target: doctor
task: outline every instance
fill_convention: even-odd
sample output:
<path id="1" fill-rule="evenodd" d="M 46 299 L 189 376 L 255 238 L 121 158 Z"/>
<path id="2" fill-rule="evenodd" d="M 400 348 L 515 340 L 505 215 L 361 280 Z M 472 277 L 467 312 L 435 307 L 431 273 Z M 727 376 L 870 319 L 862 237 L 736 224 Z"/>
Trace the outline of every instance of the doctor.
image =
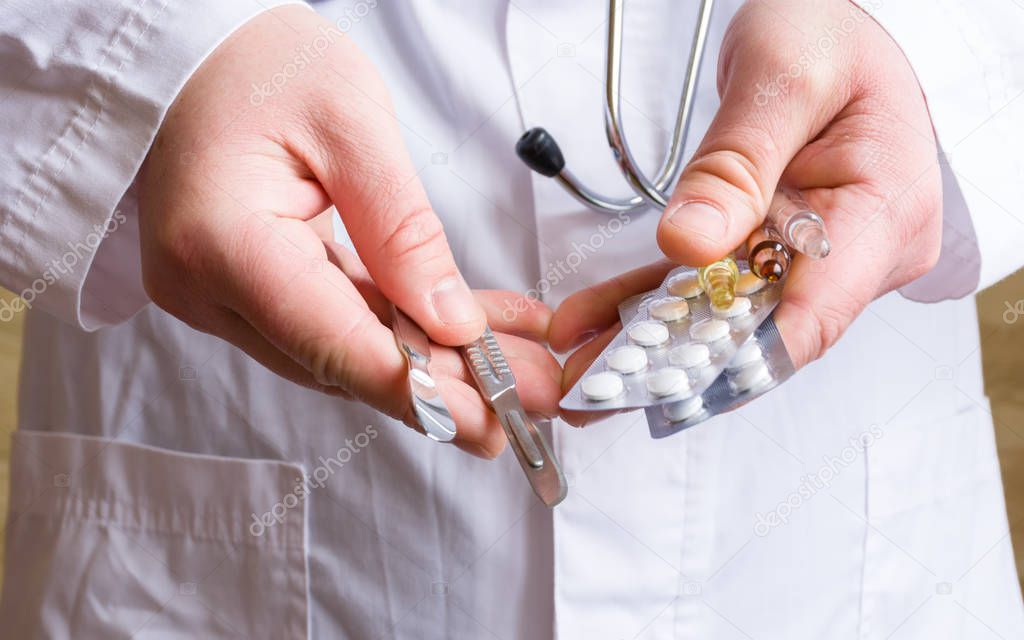
<path id="1" fill-rule="evenodd" d="M 499 638 L 1012 638 L 1024 629 L 988 405 L 982 387 L 973 292 L 1021 266 L 1020 95 L 1024 87 L 1013 5 L 982 2 L 851 4 L 848 0 L 721 2 L 713 20 L 709 60 L 698 95 L 690 162 L 664 214 L 596 215 L 520 165 L 510 150 L 524 127 L 542 123 L 559 137 L 576 172 L 601 185 L 620 185 L 599 133 L 604 3 L 320 2 L 311 10 L 288 2 L 65 2 L 53 7 L 17 0 L 0 9 L 0 134 L 10 150 L 0 173 L 2 283 L 25 299 L 0 314 L 28 313 L 18 433 L 14 440 L 0 631 L 4 637 Z M 566 384 L 593 358 L 621 297 L 657 284 L 663 266 L 641 268 L 660 249 L 673 260 L 694 264 L 718 257 L 745 238 L 783 175 L 826 214 L 837 249 L 822 265 L 797 264 L 777 317 L 790 351 L 805 370 L 759 402 L 669 439 L 651 441 L 641 414 L 623 414 L 577 430 L 554 418 L 550 432 L 571 483 L 569 498 L 552 512 L 537 503 L 453 350 L 438 348 L 443 392 L 460 425 L 458 448 L 435 444 L 410 428 L 402 388 L 403 364 L 382 318 L 385 299 L 400 305 L 442 346 L 466 343 L 488 322 L 501 334 L 528 409 L 554 417 L 564 374 L 542 343 L 567 352 Z M 692 3 L 635 0 L 627 6 L 625 90 L 630 135 L 645 166 L 656 164 L 665 143 L 695 17 Z"/>

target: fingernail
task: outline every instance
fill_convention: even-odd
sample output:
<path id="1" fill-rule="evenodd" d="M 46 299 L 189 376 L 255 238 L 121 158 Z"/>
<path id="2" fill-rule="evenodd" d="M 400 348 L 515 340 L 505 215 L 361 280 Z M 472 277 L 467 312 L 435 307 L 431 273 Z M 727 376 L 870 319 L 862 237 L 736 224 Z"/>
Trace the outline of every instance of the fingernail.
<path id="1" fill-rule="evenodd" d="M 436 313 L 442 323 L 449 325 L 458 325 L 471 323 L 477 320 L 479 310 L 470 290 L 462 278 L 458 276 L 453 276 L 443 280 L 436 285 L 432 292 L 432 303 Z"/>
<path id="2" fill-rule="evenodd" d="M 699 235 L 715 242 L 720 242 L 726 234 L 728 227 L 728 221 L 724 213 L 715 207 L 702 202 L 689 202 L 679 206 L 669 214 L 668 222 L 684 233 Z"/>

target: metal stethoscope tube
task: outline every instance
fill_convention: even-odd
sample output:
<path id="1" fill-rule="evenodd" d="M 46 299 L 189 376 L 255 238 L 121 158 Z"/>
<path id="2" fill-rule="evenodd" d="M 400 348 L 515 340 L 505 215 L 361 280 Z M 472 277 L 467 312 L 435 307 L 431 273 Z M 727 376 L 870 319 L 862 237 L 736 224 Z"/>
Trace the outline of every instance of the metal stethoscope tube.
<path id="1" fill-rule="evenodd" d="M 636 163 L 631 153 L 623 131 L 621 115 L 621 80 L 623 0 L 609 0 L 606 71 L 605 114 L 606 133 L 610 147 L 623 175 L 637 195 L 626 199 L 607 197 L 590 189 L 565 167 L 565 160 L 554 138 L 542 128 L 538 127 L 526 131 L 516 145 L 516 153 L 530 168 L 548 177 L 553 177 L 571 194 L 588 207 L 609 214 L 616 214 L 635 211 L 649 204 L 661 208 L 666 207 L 669 195 L 666 190 L 678 179 L 704 51 L 714 0 L 701 0 L 700 10 L 670 146 L 656 180 L 652 183 Z"/>

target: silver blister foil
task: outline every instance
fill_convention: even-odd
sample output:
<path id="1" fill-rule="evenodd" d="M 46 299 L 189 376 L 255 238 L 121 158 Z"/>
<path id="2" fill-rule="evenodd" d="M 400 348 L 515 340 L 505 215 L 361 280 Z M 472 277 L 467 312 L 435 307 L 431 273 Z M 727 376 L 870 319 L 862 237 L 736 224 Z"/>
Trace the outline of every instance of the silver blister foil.
<path id="1" fill-rule="evenodd" d="M 682 407 L 679 403 L 701 397 L 722 377 L 729 383 L 729 376 L 722 376 L 740 349 L 770 315 L 778 302 L 783 282 L 766 285 L 745 297 L 751 302 L 749 311 L 730 318 L 716 318 L 705 292 L 687 300 L 688 314 L 681 319 L 674 321 L 660 321 L 652 316 L 652 309 L 657 308 L 659 301 L 674 297 L 668 292 L 673 282 L 688 278 L 695 278 L 697 270 L 689 267 L 678 267 L 670 272 L 658 289 L 629 298 L 619 306 L 624 327 L 559 403 L 564 410 L 597 411 L 669 406 L 661 413 Z M 622 381 L 622 392 L 608 399 L 593 400 L 583 393 L 583 387 L 591 376 L 607 372 L 613 372 Z M 649 378 L 665 369 L 681 369 L 685 371 L 688 384 L 685 389 L 668 395 L 655 395 L 649 389 Z M 629 345 L 641 348 L 646 356 L 647 365 L 636 372 L 611 371 L 609 364 L 609 354 Z M 707 362 L 697 366 L 682 366 L 677 357 L 685 351 L 681 346 L 703 344 L 708 348 Z M 720 323 L 714 328 L 724 331 L 719 340 L 702 340 L 691 337 L 695 327 L 708 328 L 713 321 L 727 324 L 727 332 Z M 653 345 L 645 338 L 662 334 L 667 338 L 663 343 Z M 738 380 L 744 384 L 750 381 L 751 374 L 737 371 Z M 664 330 L 636 332 L 637 327 L 658 329 L 651 324 L 664 326 Z M 749 389 L 739 389 L 737 396 L 748 395 Z M 755 372 L 754 381 L 761 385 L 760 373 Z M 746 271 L 746 263 L 737 261 L 741 271 Z M 637 335 L 644 339 L 638 343 Z"/>

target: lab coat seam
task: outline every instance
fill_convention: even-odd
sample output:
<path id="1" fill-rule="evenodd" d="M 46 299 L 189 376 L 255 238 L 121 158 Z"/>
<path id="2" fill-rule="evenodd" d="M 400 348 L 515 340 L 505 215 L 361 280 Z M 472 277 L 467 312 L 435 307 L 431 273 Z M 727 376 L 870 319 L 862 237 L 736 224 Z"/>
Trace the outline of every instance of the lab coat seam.
<path id="1" fill-rule="evenodd" d="M 861 565 L 861 572 L 858 599 L 858 609 L 857 630 L 858 638 L 865 640 L 869 637 L 867 633 L 868 628 L 865 596 L 868 573 L 868 553 L 870 529 L 867 523 L 871 521 L 870 500 L 870 459 L 871 454 L 870 447 L 865 447 L 862 454 L 864 499 L 863 506 L 865 518 L 865 522 L 862 526 Z"/>
<path id="2" fill-rule="evenodd" d="M 309 583 L 307 567 L 308 547 L 306 533 L 307 503 L 304 499 L 299 504 L 298 518 L 293 518 L 284 524 L 285 538 L 292 538 L 297 535 L 302 544 L 288 546 L 282 549 L 283 569 L 286 575 L 288 594 L 287 616 L 282 625 L 287 632 L 288 637 L 301 638 L 308 638 L 310 632 L 309 603 Z"/>
<path id="3" fill-rule="evenodd" d="M 203 454 L 186 454 L 145 445 L 118 443 L 91 436 L 17 431 L 12 438 L 12 453 L 34 442 L 47 445 L 58 466 L 42 469 L 20 456 L 11 466 L 11 490 L 33 495 L 29 501 L 12 501 L 9 510 L 12 515 L 26 515 L 44 518 L 87 520 L 100 524 L 105 523 L 172 536 L 191 536 L 201 539 L 254 546 L 289 547 L 302 546 L 302 535 L 298 536 L 299 544 L 295 543 L 294 523 L 285 521 L 279 529 L 268 526 L 264 535 L 253 536 L 247 518 L 261 510 L 261 505 L 271 502 L 274 496 L 286 495 L 291 488 L 287 480 L 294 472 L 276 461 L 263 461 L 257 468 L 250 461 Z M 257 483 L 258 492 L 246 493 L 244 484 L 230 495 L 213 495 L 192 483 L 174 494 L 172 503 L 155 503 L 159 508 L 152 508 L 154 489 L 123 484 L 130 481 L 140 472 L 167 471 L 163 464 L 172 465 L 173 478 L 186 483 L 189 470 L 209 470 L 216 479 L 230 469 L 244 472 L 241 476 Z M 72 489 L 64 489 L 46 474 L 61 466 L 78 468 L 69 477 L 84 472 L 82 461 L 94 454 L 112 456 L 98 471 L 97 486 L 67 484 Z M 135 499 L 123 499 L 113 492 L 118 487 Z"/>
<path id="4" fill-rule="evenodd" d="M 312 595 L 310 568 L 310 553 L 311 545 L 310 518 L 308 506 L 303 500 L 302 509 L 302 541 L 301 564 L 303 575 L 303 592 L 302 602 L 304 626 L 305 631 L 302 636 L 308 639 L 312 633 L 312 609 L 310 602 Z M 302 477 L 306 477 L 305 467 L 302 466 Z"/>
<path id="5" fill-rule="evenodd" d="M 677 582 L 677 600 L 673 611 L 675 631 L 681 638 L 689 637 L 700 638 L 705 635 L 700 624 L 697 603 L 699 599 L 695 596 L 685 597 L 685 584 L 692 573 L 692 547 L 700 545 L 701 520 L 695 517 L 700 506 L 700 469 L 695 469 L 700 458 L 699 447 L 694 446 L 694 438 L 699 436 L 700 432 L 682 433 L 684 453 L 683 457 L 682 512 L 683 523 L 681 528 L 680 549 L 679 578 Z"/>
<path id="6" fill-rule="evenodd" d="M 30 176 L 22 183 L 17 200 L 9 215 L 0 226 L 0 236 L 4 233 L 28 194 L 27 187 L 38 179 L 43 183 L 42 190 L 28 219 L 34 220 L 50 198 L 66 168 L 76 159 L 77 155 L 92 137 L 94 131 L 104 114 L 110 93 L 117 75 L 133 57 L 141 37 L 147 33 L 152 22 L 162 15 L 169 1 L 165 0 L 160 10 L 147 21 L 141 17 L 146 2 L 130 9 L 103 49 L 92 79 L 84 93 L 84 99 L 61 132 L 39 160 Z M 145 23 L 129 49 L 118 60 L 113 51 L 128 34 L 129 30 L 137 19 Z M 27 262 L 25 254 L 25 237 L 30 227 L 29 223 L 21 226 L 20 238 L 14 244 L 17 259 L 23 263 Z M 59 150 L 67 150 L 63 162 L 52 171 L 41 177 L 42 172 L 50 162 L 51 155 Z M 77 133 L 77 145 L 72 148 L 68 148 L 72 143 L 71 137 Z M 105 220 L 109 220 L 115 211 L 111 210 L 105 216 Z M 80 273 L 88 273 L 87 263 Z M 90 125 L 86 120 L 95 112 Z M 104 84 L 108 85 L 107 91 L 102 90 Z"/>
<path id="7" fill-rule="evenodd" d="M 684 480 L 680 506 L 681 512 L 681 522 L 680 526 L 678 563 L 679 573 L 676 586 L 677 598 L 672 609 L 672 624 L 673 634 L 683 638 L 686 616 L 684 610 L 684 599 L 679 597 L 684 591 L 687 554 L 686 535 L 690 523 L 689 512 L 687 508 L 687 497 L 689 493 Z M 680 443 L 683 450 L 684 479 L 689 470 L 689 451 L 688 440 L 684 440 Z"/>
<path id="8" fill-rule="evenodd" d="M 49 295 L 39 296 L 35 306 L 88 330 L 126 320 L 147 302 L 140 286 L 111 308 L 103 304 L 99 319 L 82 316 L 83 289 L 105 235 L 96 229 L 108 228 L 119 207 L 133 207 L 131 188 L 163 116 L 192 73 L 217 45 L 248 19 L 274 6 L 303 3 L 298 0 L 266 0 L 255 3 L 239 0 L 221 4 L 192 32 L 174 33 L 190 21 L 186 10 L 202 4 L 194 1 L 171 4 L 170 0 L 106 1 L 92 8 L 86 0 L 75 0 L 54 10 L 58 35 L 76 16 L 96 18 L 70 37 L 66 46 L 83 58 L 73 69 L 46 68 L 39 71 L 48 83 L 65 80 L 60 74 L 72 74 L 62 93 L 43 93 L 25 78 L 11 80 L 16 92 L 4 115 L 16 115 L 15 108 L 42 108 L 53 124 L 27 135 L 23 162 L 14 163 L 0 180 L 8 205 L 0 207 L 0 234 L 11 239 L 0 258 L 8 287 L 24 291 L 45 280 Z M 73 272 L 53 271 L 67 245 L 84 245 L 88 238 L 89 248 L 73 250 L 80 255 Z M 101 242 L 93 244 L 93 230 Z M 52 44 L 45 36 L 38 43 Z M 185 9 L 169 11 L 168 5 Z"/>
<path id="9" fill-rule="evenodd" d="M 429 493 L 433 507 L 429 512 L 432 522 L 435 539 L 440 547 L 442 541 L 452 539 L 442 530 L 443 522 L 437 515 L 443 511 L 443 502 L 438 489 L 440 482 L 438 477 L 444 466 L 435 464 L 431 466 L 430 489 Z M 449 573 L 447 569 L 446 555 L 438 553 L 437 558 L 438 579 L 448 588 Z M 449 630 L 450 626 L 447 606 L 444 610 L 444 628 Z M 430 451 L 430 459 L 438 460 L 439 450 L 432 447 Z"/>
<path id="10" fill-rule="evenodd" d="M 155 512 L 141 508 L 136 508 L 134 504 L 114 499 L 88 498 L 77 496 L 69 496 L 48 503 L 48 508 L 41 508 L 36 501 L 26 508 L 10 506 L 9 512 L 10 516 L 37 518 L 45 520 L 70 520 L 89 523 L 100 526 L 115 526 L 121 529 L 174 538 L 186 537 L 207 542 L 238 544 L 254 548 L 266 547 L 285 549 L 303 549 L 302 542 L 297 543 L 287 541 L 293 536 L 283 535 L 279 541 L 269 537 L 249 540 L 254 536 L 235 536 L 200 533 L 191 528 L 177 528 L 130 523 L 125 520 L 123 513 L 146 514 L 153 517 Z M 102 506 L 114 504 L 126 511 L 112 514 Z M 221 522 L 229 525 L 237 524 L 244 530 L 244 516 L 235 523 L 228 522 L 222 518 Z M 93 511 L 104 515 L 88 515 L 71 511 Z M 196 513 L 198 519 L 206 521 L 212 519 Z"/>
<path id="11" fill-rule="evenodd" d="M 387 613 L 387 619 L 386 626 L 389 632 L 394 632 L 408 611 L 397 609 L 396 599 L 392 596 L 395 592 L 393 585 L 396 581 L 391 577 L 390 556 L 385 552 L 375 554 L 383 584 L 382 593 L 385 602 L 384 608 Z M 368 522 L 362 522 L 363 526 L 371 533 L 378 549 L 390 548 L 393 544 L 381 533 L 379 508 L 383 506 L 380 501 L 373 499 L 376 494 L 373 473 L 368 473 L 370 480 L 366 486 L 366 490 L 371 508 L 367 510 Z M 420 569 L 418 563 L 412 561 L 405 554 L 404 549 L 399 555 L 407 562 Z M 375 458 L 371 454 L 370 458 L 371 464 L 375 463 Z M 420 604 L 417 602 L 413 609 Z"/>
<path id="12" fill-rule="evenodd" d="M 308 554 L 306 548 L 287 548 L 284 555 L 286 566 L 285 570 L 288 576 L 289 592 L 291 594 L 290 605 L 288 609 L 290 619 L 288 624 L 289 634 L 297 638 L 308 638 L 311 630 L 309 623 L 309 607 L 308 574 L 303 568 Z M 297 562 L 292 556 L 298 554 Z"/>

